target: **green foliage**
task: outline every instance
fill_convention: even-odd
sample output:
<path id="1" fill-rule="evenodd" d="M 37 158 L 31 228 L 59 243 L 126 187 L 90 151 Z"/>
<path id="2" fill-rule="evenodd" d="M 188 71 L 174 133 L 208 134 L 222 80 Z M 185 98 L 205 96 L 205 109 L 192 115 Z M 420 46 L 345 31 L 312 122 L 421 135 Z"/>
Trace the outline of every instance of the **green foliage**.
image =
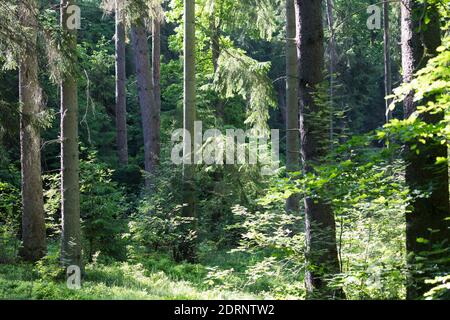
<path id="1" fill-rule="evenodd" d="M 105 165 L 96 161 L 95 154 L 91 154 L 86 161 L 81 162 L 80 169 L 82 173 L 80 181 L 81 203 L 80 209 L 81 213 L 83 233 L 87 243 L 87 247 L 86 251 L 90 260 L 95 253 L 99 252 L 103 255 L 119 259 L 124 258 L 124 243 L 121 236 L 126 229 L 126 215 L 128 208 L 123 191 L 116 183 L 111 180 L 112 174 L 112 170 Z"/>
<path id="2" fill-rule="evenodd" d="M 436 56 L 410 82 L 396 89 L 392 98 L 394 115 L 401 119 L 400 103 L 412 90 L 419 110 L 406 120 L 395 120 L 374 132 L 384 121 L 382 31 L 366 29 L 368 0 L 336 0 L 333 5 L 336 54 L 333 79 L 319 85 L 315 99 L 321 110 L 308 120 L 321 129 L 333 125 L 317 146 L 325 155 L 323 163 L 310 174 L 295 173 L 295 178 L 263 177 L 258 165 L 217 166 L 200 164 L 196 169 L 197 230 L 187 230 L 192 221 L 182 217 L 181 168 L 170 163 L 171 133 L 182 125 L 183 75 L 182 51 L 183 31 L 183 1 L 127 1 L 126 28 L 137 22 L 149 27 L 151 18 L 168 21 L 162 24 L 161 107 L 161 165 L 150 178 L 153 184 L 151 191 L 143 189 L 143 137 L 131 49 L 126 53 L 129 166 L 118 166 L 116 151 L 114 76 L 114 16 L 102 14 L 102 9 L 111 14 L 114 1 L 87 0 L 77 1 L 83 12 L 76 53 L 67 52 L 65 43 L 71 38 L 60 29 L 57 10 L 48 8 L 49 1 L 43 1 L 38 30 L 39 79 L 44 91 L 45 110 L 39 118 L 43 132 L 42 159 L 46 224 L 50 244 L 47 256 L 33 265 L 20 263 L 16 258 L 20 240 L 20 218 L 19 129 L 20 107 L 17 101 L 17 57 L 23 53 L 30 30 L 18 26 L 9 10 L 17 10 L 16 1 L 6 0 L 0 7 L 0 298 L 39 299 L 140 299 L 305 298 L 304 274 L 306 268 L 320 268 L 305 264 L 305 241 L 302 200 L 298 215 L 285 214 L 284 201 L 292 194 L 328 201 L 335 213 L 340 272 L 329 279 L 334 286 L 343 288 L 348 299 L 404 299 L 407 280 L 404 218 L 409 203 L 416 197 L 428 197 L 431 190 L 407 190 L 404 179 L 403 144 L 414 141 L 410 149 L 423 153 L 431 142 L 448 146 L 450 139 L 450 62 L 449 13 L 445 5 L 440 6 L 445 36 Z M 204 128 L 235 129 L 284 128 L 285 74 L 284 2 L 279 0 L 196 0 L 196 45 L 197 118 L 203 121 Z M 79 87 L 79 121 L 81 148 L 80 179 L 83 253 L 87 260 L 83 288 L 77 291 L 67 289 L 59 259 L 60 207 L 59 143 L 59 93 L 56 84 L 69 72 L 75 76 Z M 423 279 L 431 286 L 424 299 L 449 299 L 449 275 L 444 268 L 449 262 L 449 248 L 444 242 L 417 257 L 417 270 L 433 270 L 433 279 Z M 196 242 L 198 263 L 178 262 L 177 249 L 186 242 Z M 399 39 L 398 5 L 392 3 L 390 13 L 392 44 Z M 400 63 L 399 46 L 392 46 L 393 83 L 400 81 Z M 425 115 L 446 114 L 439 123 L 431 124 L 425 121 Z M 325 30 L 326 62 L 330 62 L 330 30 Z M 220 46 L 216 70 L 213 59 L 213 40 Z M 448 158 L 437 158 L 436 164 L 447 164 Z M 419 238 L 418 242 L 427 243 L 429 239 Z M 219 104 L 225 111 L 220 115 Z"/>
<path id="3" fill-rule="evenodd" d="M 16 134 L 17 134 L 18 127 L 16 124 L 19 118 L 19 109 L 17 105 L 11 104 L 6 101 L 3 101 L 0 94 L 0 139 L 5 139 L 6 137 L 10 138 Z"/>
<path id="4" fill-rule="evenodd" d="M 86 265 L 82 288 L 78 290 L 68 289 L 65 282 L 56 275 L 52 269 L 52 277 L 41 278 L 40 272 L 48 272 L 48 267 L 34 267 L 28 264 L 0 265 L 0 299 L 11 299 L 74 300 L 92 300 L 96 299 L 107 300 L 124 300 L 149 299 L 156 300 L 177 299 L 188 300 L 209 299 L 257 299 L 262 297 L 247 293 L 229 290 L 199 288 L 200 283 L 191 282 L 182 279 L 197 272 L 198 267 L 187 265 L 171 266 L 172 270 L 178 269 L 178 273 L 182 276 L 177 278 L 173 272 L 167 273 L 161 269 L 150 269 L 143 264 L 116 263 L 100 264 L 90 264 Z M 152 263 L 164 262 L 163 256 L 159 256 L 148 260 Z"/>
<path id="5" fill-rule="evenodd" d="M 169 208 L 163 208 L 157 204 L 149 206 L 147 202 L 143 201 L 138 213 L 134 214 L 129 224 L 130 234 L 132 241 L 138 245 L 138 251 L 134 252 L 133 256 L 154 250 L 168 251 L 171 252 L 173 257 L 176 257 L 176 253 L 178 246 L 185 242 L 191 242 L 196 240 L 196 234 L 192 231 L 186 235 L 184 226 L 190 224 L 193 219 L 181 217 L 181 206 L 176 206 L 171 212 Z"/>
<path id="6" fill-rule="evenodd" d="M 214 108 L 218 98 L 228 101 L 235 97 L 239 97 L 240 103 L 227 108 L 227 115 L 239 107 L 247 119 L 244 123 L 234 124 L 240 127 L 244 125 L 259 128 L 267 128 L 267 122 L 269 118 L 269 109 L 276 106 L 273 89 L 272 82 L 268 75 L 271 68 L 271 62 L 260 62 L 238 47 L 237 41 L 232 40 L 237 32 L 242 37 L 257 38 L 271 38 L 278 26 L 277 19 L 279 0 L 247 0 L 238 2 L 225 0 L 203 0 L 198 3 L 196 40 L 197 60 L 196 71 L 199 90 L 198 94 L 203 96 L 198 97 L 198 109 L 202 110 L 202 105 L 205 100 Z M 173 0 L 170 5 L 172 9 L 167 13 L 168 21 L 180 23 L 179 27 L 175 28 L 176 34 L 171 37 L 169 44 L 172 51 L 181 51 L 182 45 L 182 0 Z M 219 53 L 218 70 L 213 69 L 211 41 L 211 22 L 219 27 Z M 256 19 L 257 25 L 250 23 L 251 19 Z M 207 95 L 212 91 L 213 97 Z M 245 35 L 241 34 L 245 29 Z"/>
<path id="7" fill-rule="evenodd" d="M 131 216 L 128 225 L 129 231 L 125 236 L 131 243 L 132 248 L 130 258 L 134 258 L 143 253 L 158 250 L 169 252 L 174 255 L 179 243 L 186 241 L 193 241 L 197 235 L 191 233 L 187 239 L 183 231 L 183 226 L 190 223 L 190 219 L 181 217 L 181 200 L 180 198 L 181 190 L 176 183 L 180 177 L 181 172 L 175 167 L 167 161 L 162 164 L 159 172 L 151 177 L 153 184 L 159 187 L 148 194 L 144 192 L 138 204 L 137 209 Z"/>
<path id="8" fill-rule="evenodd" d="M 19 232 L 21 207 L 20 191 L 14 186 L 8 183 L 0 182 L 0 202 L 1 226 L 6 228 L 15 233 Z"/>
<path id="9" fill-rule="evenodd" d="M 227 228 L 228 225 L 237 223 L 231 209 L 234 205 L 243 204 L 251 208 L 254 204 L 253 200 L 263 189 L 270 179 L 261 176 L 261 167 L 253 165 L 228 166 L 224 167 L 213 165 L 201 165 L 197 166 L 196 183 L 197 187 L 196 194 L 198 210 L 203 213 L 198 216 L 198 232 L 194 233 L 184 230 L 190 219 L 181 217 L 182 201 L 182 187 L 179 182 L 181 178 L 181 168 L 173 165 L 168 156 L 173 145 L 163 145 L 162 160 L 158 171 L 150 178 L 156 187 L 149 193 L 144 193 L 141 197 L 137 209 L 130 218 L 129 226 L 130 231 L 127 237 L 135 247 L 133 257 L 145 252 L 152 252 L 157 251 L 170 252 L 175 259 L 178 246 L 184 242 L 198 240 L 199 251 L 210 246 L 216 249 L 224 249 L 237 242 L 239 238 L 239 232 Z"/>
<path id="10" fill-rule="evenodd" d="M 270 63 L 266 62 L 261 63 L 251 58 L 242 50 L 231 48 L 227 48 L 221 54 L 219 58 L 219 67 L 215 75 L 214 80 L 213 88 L 225 98 L 230 98 L 236 95 L 241 96 L 244 100 L 248 101 L 247 118 L 244 123 L 252 127 L 261 128 L 267 128 L 267 122 L 269 118 L 268 108 L 276 106 L 273 97 L 272 83 L 267 74 L 270 69 Z"/>
<path id="11" fill-rule="evenodd" d="M 97 160 L 96 153 L 90 153 L 86 160 L 81 161 L 80 166 L 80 190 L 81 194 L 80 205 L 83 237 L 85 241 L 83 248 L 87 259 L 91 261 L 94 255 L 100 255 L 106 259 L 111 258 L 121 259 L 125 258 L 125 244 L 122 238 L 122 234 L 126 231 L 128 207 L 123 190 L 116 182 L 112 181 L 113 170 L 109 169 L 107 165 Z M 47 220 L 48 226 L 52 228 L 54 233 L 59 234 L 58 226 L 60 205 L 60 193 L 59 195 L 60 178 L 59 174 L 54 174 L 45 178 L 48 187 L 45 193 L 46 203 L 45 205 L 48 216 Z"/>
<path id="12" fill-rule="evenodd" d="M 437 50 L 438 54 L 433 58 L 429 60 L 426 66 L 418 71 L 410 83 L 404 84 L 394 90 L 393 101 L 390 109 L 395 109 L 395 104 L 401 102 L 408 94 L 414 94 L 414 101 L 417 105 L 417 110 L 404 120 L 395 120 L 386 125 L 383 131 L 379 131 L 379 136 L 394 141 L 393 148 L 397 147 L 394 142 L 407 143 L 411 151 L 417 154 L 427 152 L 429 148 L 440 145 L 449 147 L 450 136 L 449 132 L 450 110 L 449 86 L 450 82 L 450 38 L 448 34 L 442 39 L 442 44 Z M 446 291 L 445 277 L 448 273 L 450 246 L 448 240 L 441 243 L 433 243 L 428 250 L 424 250 L 415 257 L 410 272 L 417 274 L 422 274 L 426 271 L 428 275 L 434 275 L 436 279 L 422 279 L 426 283 L 437 286 L 425 295 L 426 299 L 439 299 L 448 295 Z M 433 181 L 428 181 L 423 187 L 410 190 L 410 197 L 415 198 L 428 198 L 433 190 Z M 447 170 L 448 157 L 440 157 L 430 160 L 435 162 L 433 166 L 433 170 Z M 418 242 L 424 244 L 429 243 L 429 238 L 417 238 Z M 440 280 L 444 281 L 441 285 L 437 285 Z M 443 225 L 445 228 L 447 222 L 443 220 Z"/>
<path id="13" fill-rule="evenodd" d="M 428 291 L 424 296 L 425 296 L 426 300 L 449 300 L 450 298 L 450 275 L 445 275 L 447 276 L 439 276 L 433 279 L 426 280 L 425 283 L 433 285 L 433 288 Z"/>
<path id="14" fill-rule="evenodd" d="M 10 262 L 16 259 L 20 243 L 17 237 L 19 233 L 21 220 L 21 206 L 20 191 L 14 186 L 8 183 L 0 182 L 0 264 Z"/>
<path id="15" fill-rule="evenodd" d="M 370 146 L 373 135 L 351 138 L 348 143 L 340 145 L 329 159 L 327 164 L 316 167 L 315 174 L 297 175 L 295 180 L 279 179 L 258 203 L 263 206 L 262 210 L 251 214 L 245 208 L 235 207 L 235 213 L 242 219 L 234 226 L 241 229 L 242 238 L 239 250 L 262 254 L 269 263 L 260 269 L 268 277 L 274 271 L 266 266 L 283 266 L 283 270 L 291 277 L 295 274 L 299 279 L 304 274 L 304 231 L 297 217 L 291 217 L 286 215 L 282 206 L 286 198 L 295 193 L 313 198 L 329 199 L 336 216 L 337 226 L 337 237 L 341 273 L 330 279 L 332 284 L 343 288 L 348 298 L 355 299 L 397 299 L 405 296 L 406 266 L 404 231 L 405 227 L 403 214 L 410 199 L 403 177 L 403 161 L 393 160 L 391 150 L 380 150 Z M 304 291 L 300 285 L 296 295 L 301 296 Z M 254 274 L 249 267 L 249 274 Z"/>
<path id="16" fill-rule="evenodd" d="M 33 270 L 38 278 L 43 282 L 62 281 L 65 279 L 65 271 L 60 262 L 60 249 L 59 245 L 55 245 L 51 243 L 48 250 L 47 255 L 37 262 L 36 262 Z"/>
<path id="17" fill-rule="evenodd" d="M 393 111 L 397 103 L 398 105 L 406 96 L 412 92 L 414 93 L 414 101 L 418 104 L 417 109 L 408 119 L 402 120 L 395 120 L 386 126 L 386 130 L 388 135 L 398 139 L 403 142 L 408 142 L 412 140 L 416 140 L 425 145 L 427 140 L 431 139 L 437 143 L 448 144 L 450 137 L 450 128 L 449 124 L 450 118 L 450 98 L 448 92 L 450 81 L 449 63 L 450 59 L 450 37 L 446 36 L 442 41 L 442 45 L 437 49 L 438 55 L 428 61 L 427 65 L 418 71 L 412 81 L 406 84 L 400 86 L 394 90 L 393 101 L 390 107 Z M 426 122 L 424 118 L 428 114 L 434 115 L 442 113 L 446 116 L 436 123 L 432 123 Z"/>
<path id="18" fill-rule="evenodd" d="M 237 248 L 230 251 L 229 255 L 240 253 L 258 258 L 253 261 L 249 261 L 238 271 L 233 268 L 227 269 L 216 267 L 211 268 L 205 280 L 208 285 L 218 285 L 224 288 L 245 288 L 255 293 L 268 292 L 280 298 L 285 298 L 291 296 L 300 297 L 304 295 L 304 290 L 302 273 L 304 262 L 304 234 L 296 232 L 300 221 L 300 217 L 283 213 L 283 209 L 279 206 L 263 206 L 263 211 L 249 212 L 246 208 L 237 205 L 232 209 L 237 221 L 224 230 L 241 233 L 241 237 Z"/>

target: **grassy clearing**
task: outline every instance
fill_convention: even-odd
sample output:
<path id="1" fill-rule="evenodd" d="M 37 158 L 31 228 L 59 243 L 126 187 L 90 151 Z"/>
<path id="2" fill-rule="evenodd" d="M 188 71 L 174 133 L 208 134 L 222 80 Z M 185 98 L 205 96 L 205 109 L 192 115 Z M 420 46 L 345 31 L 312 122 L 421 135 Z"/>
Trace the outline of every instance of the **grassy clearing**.
<path id="1" fill-rule="evenodd" d="M 173 299 L 185 299 L 189 300 L 202 299 L 259 299 L 263 297 L 252 294 L 216 288 L 209 289 L 199 288 L 200 284 L 184 280 L 175 280 L 162 271 L 147 271 L 142 264 L 114 263 L 109 265 L 95 265 L 91 264 L 86 266 L 84 282 L 81 290 L 72 290 L 67 288 L 63 279 L 52 279 L 39 277 L 39 273 L 34 266 L 29 264 L 11 265 L 0 265 L 0 299 L 79 299 L 83 300 L 98 299 L 107 300 L 154 299 L 158 300 Z"/>

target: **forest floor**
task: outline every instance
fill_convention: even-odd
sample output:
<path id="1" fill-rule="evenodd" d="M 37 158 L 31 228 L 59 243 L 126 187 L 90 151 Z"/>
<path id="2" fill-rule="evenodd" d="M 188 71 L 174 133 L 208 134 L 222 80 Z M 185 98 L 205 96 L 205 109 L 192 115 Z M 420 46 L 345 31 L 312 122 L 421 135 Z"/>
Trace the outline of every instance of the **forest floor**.
<path id="1" fill-rule="evenodd" d="M 230 255 L 226 252 L 218 252 L 213 256 L 209 255 L 198 264 L 184 263 L 176 263 L 167 255 L 160 253 L 140 255 L 138 259 L 130 259 L 126 262 L 96 259 L 85 266 L 81 289 L 68 289 L 64 271 L 59 265 L 59 249 L 55 246 L 49 246 L 49 253 L 45 258 L 34 264 L 14 261 L 0 263 L 0 300 L 5 299 L 84 300 L 94 299 L 105 300 L 117 299 L 124 300 L 142 300 L 146 299 L 159 300 L 214 300 L 244 299 L 253 300 L 258 299 L 273 298 L 267 287 L 267 282 L 256 290 L 241 284 L 246 280 L 237 276 L 242 266 L 249 263 L 247 255 L 234 254 Z M 232 270 L 234 275 L 229 275 Z"/>
<path id="2" fill-rule="evenodd" d="M 260 299 L 261 297 L 248 293 L 224 290 L 219 288 L 215 289 L 201 288 L 201 284 L 195 279 L 188 280 L 176 279 L 177 275 L 169 275 L 163 271 L 148 270 L 141 264 L 134 265 L 116 262 L 109 265 L 96 265 L 90 264 L 86 266 L 82 289 L 69 289 L 60 275 L 54 274 L 40 275 L 44 271 L 33 265 L 29 264 L 12 265 L 8 264 L 0 265 L 0 299 L 58 299 L 96 299 L 107 300 L 111 299 L 136 300 L 150 299 L 157 300 L 172 299 L 170 300 L 184 299 L 188 300 L 207 299 Z M 194 273 L 184 275 L 195 277 Z"/>

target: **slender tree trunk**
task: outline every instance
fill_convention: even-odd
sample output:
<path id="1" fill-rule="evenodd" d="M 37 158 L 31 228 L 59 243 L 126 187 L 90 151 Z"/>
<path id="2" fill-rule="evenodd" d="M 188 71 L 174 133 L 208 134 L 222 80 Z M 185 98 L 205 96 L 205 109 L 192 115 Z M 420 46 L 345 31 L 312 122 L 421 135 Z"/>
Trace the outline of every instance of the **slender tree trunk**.
<path id="1" fill-rule="evenodd" d="M 321 108 L 315 100 L 315 95 L 318 91 L 318 86 L 323 80 L 324 54 L 323 42 L 324 38 L 322 20 L 322 0 L 296 0 L 297 34 L 297 43 L 299 62 L 299 89 L 301 148 L 301 155 L 304 173 L 314 172 L 313 166 L 320 163 L 328 147 L 328 134 L 326 128 L 328 121 L 321 120 L 320 114 Z M 334 215 L 330 204 L 323 199 L 306 196 L 305 201 L 306 258 L 307 262 L 307 269 L 305 277 L 305 283 L 309 298 L 340 298 L 344 294 L 339 290 L 334 290 L 329 287 L 325 277 L 339 272 L 339 264 L 337 252 L 335 224 Z"/>
<path id="2" fill-rule="evenodd" d="M 299 151 L 299 115 L 298 92 L 298 74 L 296 40 L 296 34 L 295 11 L 294 0 L 286 0 L 286 81 L 286 165 L 287 173 L 298 172 L 300 169 L 299 160 L 300 162 Z M 299 195 L 291 195 L 286 201 L 286 211 L 296 214 L 299 213 Z"/>
<path id="3" fill-rule="evenodd" d="M 127 130 L 126 93 L 126 82 L 125 39 L 124 13 L 123 0 L 115 0 L 115 60 L 116 100 L 116 120 L 117 140 L 117 144 L 119 164 L 125 167 L 128 163 L 128 153 Z"/>
<path id="4" fill-rule="evenodd" d="M 153 78 L 149 63 L 149 52 L 145 28 L 139 24 L 134 24 L 131 29 L 131 36 L 134 55 L 134 59 L 136 71 L 139 101 L 142 121 L 144 146 L 144 162 L 145 170 L 149 173 L 153 173 L 157 162 L 157 158 L 153 153 L 155 141 L 156 128 L 152 127 L 152 121 L 154 118 L 155 103 L 153 87 Z M 146 176 L 145 183 L 147 188 L 151 188 L 151 180 Z"/>
<path id="5" fill-rule="evenodd" d="M 193 222 L 190 226 L 191 230 L 196 231 L 196 225 L 195 221 L 196 217 L 195 198 L 195 175 L 194 152 L 194 123 L 196 116 L 196 94 L 195 71 L 195 0 L 184 0 L 184 86 L 184 125 L 185 133 L 190 135 L 190 138 L 184 137 L 183 155 L 191 159 L 190 164 L 184 163 L 183 168 L 183 214 L 185 217 L 192 218 Z M 188 260 L 195 260 L 195 242 L 187 240 L 179 246 L 180 258 Z"/>
<path id="6" fill-rule="evenodd" d="M 327 0 L 327 21 L 330 34 L 329 45 L 329 97 L 330 119 L 329 133 L 330 137 L 330 146 L 333 147 L 334 125 L 334 118 L 333 120 L 334 112 L 334 79 L 335 67 L 337 58 L 335 38 L 334 28 L 333 5 L 333 0 Z"/>
<path id="7" fill-rule="evenodd" d="M 217 71 L 218 67 L 218 62 L 220 55 L 220 36 L 219 29 L 216 24 L 216 20 L 215 11 L 214 11 L 210 18 L 210 23 L 211 41 L 212 59 L 214 71 Z"/>
<path id="8" fill-rule="evenodd" d="M 22 237 L 23 245 L 20 254 L 26 261 L 37 261 L 45 255 L 46 251 L 46 238 L 41 171 L 40 138 L 40 132 L 39 125 L 36 123 L 37 115 L 41 110 L 41 105 L 42 101 L 41 90 L 38 80 L 38 67 L 36 41 L 37 41 L 37 17 L 38 5 L 36 0 L 26 0 L 20 7 L 20 23 L 24 26 L 29 28 L 29 37 L 27 37 L 28 43 L 20 62 L 19 79 L 19 96 L 21 104 L 20 138 L 21 146 L 22 203 Z"/>
<path id="9" fill-rule="evenodd" d="M 152 68 L 153 76 L 154 92 L 155 100 L 154 109 L 152 113 L 152 126 L 153 134 L 152 153 L 154 156 L 155 165 L 159 163 L 160 151 L 160 123 L 161 101 L 160 69 L 161 57 L 161 41 L 160 36 L 161 22 L 156 19 L 153 19 L 152 26 Z"/>
<path id="10" fill-rule="evenodd" d="M 219 58 L 221 53 L 220 42 L 220 21 L 217 25 L 217 10 L 216 5 L 213 1 L 212 6 L 213 6 L 212 11 L 210 18 L 210 31 L 212 58 L 213 67 L 215 72 L 217 72 L 219 65 L 218 66 Z M 224 115 L 224 106 L 225 108 L 224 100 L 219 97 L 218 96 L 215 102 L 216 104 L 216 114 L 218 117 L 223 119 Z"/>
<path id="11" fill-rule="evenodd" d="M 218 13 L 216 2 L 212 0 L 211 5 L 211 13 L 209 19 L 209 25 L 211 53 L 214 73 L 215 75 L 218 71 L 219 65 L 219 60 L 221 52 L 220 41 L 220 12 Z M 219 197 L 221 205 L 221 208 L 226 207 L 224 195 L 224 185 L 223 181 L 224 177 L 224 170 L 217 168 L 216 171 L 212 172 L 212 178 L 215 184 L 211 194 L 215 197 Z M 218 120 L 224 122 L 225 112 L 225 102 L 220 95 L 216 95 L 212 102 L 215 106 L 215 114 Z M 212 218 L 216 223 L 211 226 L 211 232 L 217 232 L 220 227 L 220 221 L 222 221 L 224 214 L 224 210 L 216 210 Z"/>
<path id="12" fill-rule="evenodd" d="M 431 193 L 427 198 L 416 198 L 411 201 L 406 217 L 406 247 L 409 258 L 408 263 L 411 269 L 424 264 L 416 265 L 415 257 L 422 252 L 432 250 L 433 246 L 450 239 L 450 223 L 444 219 L 449 215 L 448 163 L 435 164 L 437 157 L 447 157 L 447 148 L 445 144 L 441 145 L 439 141 L 430 139 L 424 144 L 414 140 L 406 145 L 406 183 L 412 191 L 417 190 L 421 192 L 428 191 L 431 184 L 432 188 Z M 416 18 L 423 17 L 424 6 L 415 0 L 404 0 L 401 5 L 402 56 L 403 80 L 406 83 L 411 81 L 415 72 L 425 66 L 430 57 L 434 56 L 440 43 L 440 26 L 438 10 L 431 5 L 426 13 L 430 19 L 425 29 L 423 29 L 424 22 Z M 420 272 L 415 272 L 411 270 L 409 282 L 407 288 L 407 298 L 412 299 L 420 298 L 427 289 L 423 280 L 434 276 L 425 268 L 421 268 Z M 404 113 L 406 119 L 416 110 L 417 106 L 413 99 L 413 92 L 404 101 Z M 442 113 L 433 114 L 425 113 L 421 115 L 423 121 L 434 125 L 444 118 Z M 409 147 L 413 144 L 417 145 L 418 153 Z M 428 239 L 427 243 L 422 241 L 418 242 L 419 238 Z"/>
<path id="13" fill-rule="evenodd" d="M 389 26 L 389 0 L 385 0 L 383 3 L 383 18 L 384 40 L 384 74 L 385 96 L 391 95 L 392 91 L 392 77 L 391 72 L 390 49 Z M 389 110 L 389 106 L 392 100 L 392 99 L 385 100 L 385 104 L 386 124 L 390 121 L 392 117 L 392 111 Z"/>
<path id="14" fill-rule="evenodd" d="M 210 35 L 212 59 L 214 71 L 216 72 L 218 68 L 218 62 L 220 55 L 221 51 L 220 46 L 220 26 L 217 25 L 217 12 L 216 3 L 214 0 L 211 4 L 212 8 L 211 10 L 211 14 L 209 19 L 210 29 Z"/>
<path id="15" fill-rule="evenodd" d="M 80 212 L 79 169 L 78 130 L 78 109 L 77 86 L 76 75 L 73 73 L 68 73 L 63 76 L 61 87 L 61 194 L 62 232 L 61 259 L 64 266 L 75 265 L 82 267 L 81 246 Z M 69 30 L 67 23 L 68 15 L 66 11 L 67 7 L 75 3 L 70 0 L 61 0 L 61 26 L 67 37 L 64 43 L 68 52 L 74 53 L 76 50 L 76 44 L 77 38 L 76 29 Z"/>

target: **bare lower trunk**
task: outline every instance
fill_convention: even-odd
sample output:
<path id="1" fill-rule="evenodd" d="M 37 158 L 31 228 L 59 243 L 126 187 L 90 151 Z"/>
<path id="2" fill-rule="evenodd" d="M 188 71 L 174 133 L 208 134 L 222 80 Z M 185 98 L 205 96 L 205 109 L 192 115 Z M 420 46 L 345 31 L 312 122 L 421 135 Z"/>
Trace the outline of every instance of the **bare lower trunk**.
<path id="1" fill-rule="evenodd" d="M 212 59 L 213 67 L 216 73 L 218 69 L 218 63 L 221 51 L 220 44 L 220 20 L 218 26 L 217 20 L 216 7 L 214 3 L 212 3 L 213 8 L 212 13 L 210 17 L 210 35 Z M 218 117 L 223 119 L 224 115 L 224 106 L 225 108 L 224 100 L 219 97 L 218 96 L 215 102 L 216 104 L 216 114 Z"/>
<path id="2" fill-rule="evenodd" d="M 154 155 L 156 164 L 160 163 L 159 162 L 160 152 L 160 121 L 161 99 L 160 71 L 161 50 L 161 46 L 160 31 L 161 26 L 160 22 L 153 18 L 152 37 L 152 70 L 153 74 L 154 94 L 155 100 L 154 109 L 152 113 L 152 129 L 153 133 L 152 154 Z"/>
<path id="3" fill-rule="evenodd" d="M 298 92 L 298 78 L 297 53 L 295 40 L 296 36 L 296 29 L 294 0 L 286 0 L 286 17 L 287 21 L 286 26 L 286 167 L 287 173 L 298 172 L 300 169 L 299 160 L 300 162 L 299 151 L 299 115 Z M 296 214 L 299 213 L 299 195 L 291 195 L 286 202 L 286 211 Z"/>
<path id="4" fill-rule="evenodd" d="M 126 73 L 125 50 L 125 32 L 123 6 L 123 0 L 115 0 L 115 29 L 116 27 L 115 36 L 115 52 L 116 64 L 115 69 L 116 75 L 116 120 L 117 140 L 117 144 L 119 164 L 122 166 L 128 165 L 128 154 L 127 131 L 126 92 Z"/>
<path id="5" fill-rule="evenodd" d="M 79 179 L 79 162 L 78 139 L 78 107 L 76 75 L 72 74 L 65 74 L 61 86 L 61 195 L 62 233 L 61 255 L 61 259 L 64 266 L 76 265 L 82 268 L 81 249 L 80 208 Z M 76 52 L 76 30 L 68 30 L 66 21 L 68 17 L 66 10 L 67 6 L 74 4 L 74 1 L 61 0 L 61 22 L 62 28 L 67 36 L 65 43 L 69 52 Z"/>
<path id="6" fill-rule="evenodd" d="M 27 0 L 20 8 L 20 21 L 22 25 L 30 28 L 27 46 L 20 62 L 19 77 L 19 96 L 21 104 L 20 136 L 21 154 L 22 196 L 22 236 L 23 246 L 19 254 L 27 261 L 37 261 L 45 255 L 46 251 L 46 238 L 41 171 L 40 138 L 40 130 L 37 121 L 38 114 L 41 110 L 42 97 L 41 96 L 41 89 L 38 80 L 38 68 L 36 42 L 37 36 L 35 31 L 37 27 L 37 19 L 34 10 L 38 10 L 36 0 Z"/>
<path id="7" fill-rule="evenodd" d="M 389 26 L 389 0 L 385 0 L 383 4 L 383 18 L 384 40 L 384 74 L 385 96 L 391 95 L 392 91 L 392 77 L 391 72 L 390 49 Z M 392 117 L 392 111 L 389 110 L 389 106 L 392 100 L 393 99 L 386 99 L 385 101 L 386 123 L 390 121 Z"/>
<path id="8" fill-rule="evenodd" d="M 330 33 L 329 46 L 328 50 L 329 52 L 329 97 L 330 119 L 329 131 L 330 141 L 330 146 L 333 147 L 334 129 L 334 76 L 337 57 L 336 48 L 335 36 L 334 29 L 333 2 L 332 0 L 327 0 L 327 20 L 328 28 Z"/>
<path id="9" fill-rule="evenodd" d="M 195 71 L 195 0 L 185 0 L 184 5 L 184 84 L 184 126 L 185 132 L 190 134 L 191 139 L 184 138 L 184 144 L 183 153 L 184 157 L 188 157 L 190 153 L 191 164 L 183 164 L 183 216 L 194 219 L 189 228 L 196 232 L 196 225 L 195 221 L 196 217 L 195 198 L 195 169 L 193 152 L 194 150 L 194 123 L 196 116 L 196 94 Z M 195 243 L 189 240 L 179 245 L 179 251 L 180 259 L 195 260 Z"/>
<path id="10" fill-rule="evenodd" d="M 156 129 L 152 127 L 152 120 L 154 116 L 155 104 L 152 73 L 150 69 L 149 60 L 149 53 L 146 32 L 144 26 L 136 24 L 132 26 L 131 31 L 132 47 L 133 45 L 135 67 L 136 71 L 138 93 L 142 122 L 144 146 L 144 161 L 145 171 L 149 173 L 153 173 L 157 163 L 157 157 L 152 151 L 156 149 L 154 145 L 156 141 L 155 137 Z M 147 188 L 151 188 L 151 181 L 149 177 L 146 177 L 145 182 Z"/>
<path id="11" fill-rule="evenodd" d="M 437 157 L 447 157 L 447 147 L 430 138 L 425 144 L 412 140 L 406 147 L 406 182 L 411 190 L 429 191 L 430 184 L 432 186 L 431 195 L 426 198 L 417 198 L 412 200 L 409 207 L 410 212 L 406 212 L 406 247 L 409 258 L 408 263 L 411 268 L 417 267 L 415 257 L 422 252 L 431 250 L 435 246 L 443 241 L 447 241 L 447 246 L 450 238 L 450 222 L 445 220 L 449 213 L 448 165 L 446 161 L 439 165 L 435 164 Z M 425 65 L 429 58 L 436 54 L 436 49 L 440 43 L 439 15 L 435 7 L 430 6 L 427 14 L 430 20 L 426 28 L 419 31 L 419 26 L 423 25 L 423 21 L 416 20 L 424 10 L 423 6 L 417 1 L 411 0 L 404 0 L 401 6 L 402 19 L 401 23 L 402 39 L 402 64 L 404 75 L 404 83 L 412 80 L 414 73 Z M 434 276 L 426 269 L 420 268 L 419 272 L 411 272 L 407 290 L 408 299 L 420 298 L 428 288 L 424 283 L 424 279 Z M 406 119 L 416 110 L 417 105 L 413 100 L 413 92 L 404 101 L 404 109 Z M 435 124 L 442 120 L 444 115 L 440 113 L 436 114 L 425 113 L 420 116 L 425 122 Z M 412 144 L 416 144 L 419 150 L 419 154 L 409 148 Z M 427 239 L 427 242 L 416 240 L 420 238 Z M 421 261 L 421 265 L 426 265 L 425 261 Z"/>
<path id="12" fill-rule="evenodd" d="M 324 52 L 323 41 L 324 37 L 323 33 L 321 0 L 296 0 L 297 32 L 297 43 L 299 62 L 299 89 L 301 148 L 301 155 L 304 173 L 314 172 L 313 166 L 321 163 L 323 157 L 329 145 L 328 142 L 327 121 L 321 120 L 320 113 L 322 107 L 316 103 L 315 98 L 319 85 L 323 80 Z M 307 196 L 305 200 L 306 259 L 307 263 L 307 269 L 305 277 L 305 283 L 309 298 L 339 298 L 343 296 L 342 291 L 330 288 L 325 278 L 339 272 L 339 264 L 337 252 L 334 214 L 329 203 L 322 199 Z"/>

